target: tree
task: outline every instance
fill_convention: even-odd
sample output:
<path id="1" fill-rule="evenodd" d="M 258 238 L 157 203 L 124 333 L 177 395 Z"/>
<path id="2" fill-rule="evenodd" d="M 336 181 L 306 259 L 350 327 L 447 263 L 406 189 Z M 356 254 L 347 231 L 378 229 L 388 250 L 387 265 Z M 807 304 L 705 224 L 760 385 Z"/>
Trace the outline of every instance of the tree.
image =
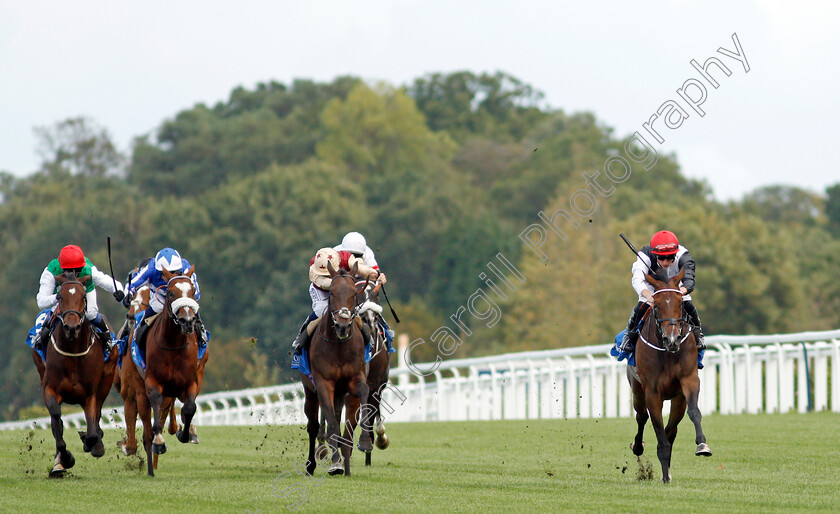
<path id="1" fill-rule="evenodd" d="M 827 198 L 825 204 L 825 211 L 828 229 L 835 238 L 840 238 L 840 182 L 826 189 Z"/>
<path id="2" fill-rule="evenodd" d="M 41 168 L 52 175 L 63 173 L 95 177 L 101 177 L 112 171 L 117 171 L 126 159 L 115 147 L 107 130 L 98 126 L 93 120 L 83 117 L 67 119 L 50 127 L 38 127 L 33 130 L 39 139 L 38 153 L 42 159 Z"/>

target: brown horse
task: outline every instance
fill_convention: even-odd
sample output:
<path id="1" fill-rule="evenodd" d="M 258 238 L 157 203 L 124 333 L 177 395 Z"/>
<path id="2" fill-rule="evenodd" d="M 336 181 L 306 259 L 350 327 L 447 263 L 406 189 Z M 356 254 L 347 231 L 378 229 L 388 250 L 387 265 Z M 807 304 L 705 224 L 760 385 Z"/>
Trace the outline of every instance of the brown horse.
<path id="1" fill-rule="evenodd" d="M 146 366 L 144 382 L 146 395 L 136 395 L 137 406 L 143 425 L 143 441 L 147 456 L 147 470 L 149 476 L 154 476 L 152 453 L 161 454 L 166 453 L 166 445 L 162 434 L 163 408 L 166 397 L 179 398 L 183 404 L 181 411 L 182 428 L 176 432 L 178 440 L 182 443 L 190 442 L 191 423 L 196 410 L 195 400 L 201 388 L 205 367 L 209 352 L 205 352 L 202 359 L 198 360 L 198 336 L 195 330 L 198 303 L 195 298 L 195 289 L 191 278 L 194 272 L 194 266 L 181 276 L 162 269 L 162 275 L 167 284 L 167 288 L 163 311 L 152 321 L 146 336 Z M 154 412 L 154 424 L 151 416 Z"/>
<path id="2" fill-rule="evenodd" d="M 701 427 L 701 415 L 698 405 L 700 386 L 697 364 L 698 353 L 693 333 L 683 310 L 682 295 L 679 285 L 684 275 L 683 271 L 666 282 L 650 275 L 645 278 L 655 287 L 652 315 L 648 315 L 641 329 L 635 352 L 636 370 L 629 366 L 627 374 L 631 384 L 638 431 L 631 448 L 636 456 L 640 456 L 644 453 L 643 433 L 646 422 L 650 417 L 657 439 L 657 453 L 662 469 L 662 480 L 665 484 L 671 481 L 670 460 L 678 425 L 684 416 L 687 406 L 689 417 L 695 426 L 697 448 L 695 454 L 699 456 L 712 456 Z M 668 426 L 664 427 L 662 411 L 664 400 L 672 400 Z"/>
<path id="3" fill-rule="evenodd" d="M 315 444 L 319 428 L 318 412 L 321 407 L 327 423 L 329 444 L 332 456 L 329 471 L 330 475 L 345 474 L 350 477 L 350 458 L 352 451 L 352 442 L 360 406 L 367 405 L 369 390 L 364 359 L 364 339 L 361 329 L 361 322 L 355 314 L 357 292 L 354 277 L 358 270 L 357 265 L 348 273 L 343 270 L 337 273 L 329 262 L 328 270 L 332 279 L 329 294 L 328 310 L 319 323 L 317 330 L 313 335 L 309 351 L 310 367 L 313 379 L 301 374 L 305 392 L 304 410 L 308 420 L 309 452 L 306 470 L 311 475 L 316 467 Z M 369 423 L 363 421 L 358 447 L 360 451 L 370 452 L 372 448 Z M 344 439 L 340 438 L 340 416 L 348 393 Z M 342 456 L 339 452 L 339 442 L 344 461 L 342 466 Z"/>
<path id="4" fill-rule="evenodd" d="M 75 465 L 75 457 L 67 450 L 63 435 L 63 422 L 61 418 L 61 403 L 67 403 L 83 406 L 87 432 L 80 432 L 84 451 L 97 458 L 104 456 L 103 433 L 100 426 L 102 404 L 107 396 L 113 379 L 118 354 L 113 350 L 105 361 L 105 346 L 95 333 L 85 314 L 87 305 L 85 288 L 91 279 L 89 275 L 77 279 L 75 272 L 66 272 L 56 278 L 59 287 L 57 295 L 58 303 L 54 316 L 61 327 L 51 334 L 45 350 L 46 364 L 33 350 L 33 359 L 40 375 L 44 401 L 50 414 L 52 432 L 56 442 L 55 465 L 48 476 L 59 477 Z"/>
<path id="5" fill-rule="evenodd" d="M 376 437 L 373 445 L 382 450 L 388 448 L 390 441 L 385 431 L 384 419 L 381 414 L 381 399 L 380 394 L 389 378 L 390 358 L 386 337 L 378 328 L 378 318 L 381 313 L 378 296 L 379 285 L 375 285 L 364 281 L 356 281 L 357 293 L 358 316 L 368 328 L 372 338 L 371 359 L 368 363 L 367 381 L 370 393 L 368 399 L 369 408 L 365 409 L 364 415 L 371 422 L 369 435 L 372 439 L 375 425 Z M 315 454 L 319 456 L 326 452 L 326 421 L 322 410 L 317 438 L 319 443 Z M 366 452 L 365 457 L 365 466 L 371 466 L 372 452 Z"/>
<path id="6" fill-rule="evenodd" d="M 143 378 L 132 361 L 130 354 L 130 348 L 133 341 L 133 331 L 135 324 L 135 316 L 149 307 L 150 297 L 151 292 L 148 286 L 143 286 L 137 290 L 130 304 L 123 329 L 118 335 L 118 339 L 127 336 L 126 353 L 123 357 L 123 367 L 115 374 L 114 383 L 114 389 L 120 393 L 124 401 L 124 413 L 126 425 L 126 435 L 124 439 L 117 443 L 124 455 L 128 456 L 136 454 L 137 448 L 137 441 L 135 433 L 138 410 L 138 397 L 142 400 L 146 398 L 145 384 Z M 175 434 L 179 427 L 176 420 L 173 397 L 166 397 L 163 402 L 161 408 L 161 416 L 165 421 L 168 417 L 168 434 Z M 191 442 L 198 443 L 193 424 L 190 432 Z M 153 454 L 153 468 L 157 469 L 158 454 Z"/>

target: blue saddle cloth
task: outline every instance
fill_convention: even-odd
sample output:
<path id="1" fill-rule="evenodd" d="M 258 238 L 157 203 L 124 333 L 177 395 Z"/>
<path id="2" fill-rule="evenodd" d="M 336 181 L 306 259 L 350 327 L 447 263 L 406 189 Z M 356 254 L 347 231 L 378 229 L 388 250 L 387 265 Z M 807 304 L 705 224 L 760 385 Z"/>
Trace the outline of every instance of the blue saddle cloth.
<path id="1" fill-rule="evenodd" d="M 292 355 L 291 369 L 296 369 L 311 379 L 314 386 L 314 379 L 312 375 L 308 353 L 308 348 L 304 347 L 301 351 L 300 355 L 296 354 Z M 365 362 L 368 363 L 372 359 L 370 342 L 365 342 Z M 390 354 L 394 349 L 389 349 Z"/>
<path id="2" fill-rule="evenodd" d="M 25 343 L 29 347 L 34 349 L 41 358 L 43 362 L 46 362 L 46 343 L 40 349 L 35 349 L 35 344 L 35 339 L 41 330 L 44 324 L 48 322 L 51 317 L 52 309 L 45 309 L 40 312 L 36 318 L 35 324 L 29 331 Z M 106 347 L 104 350 L 104 360 L 107 361 L 111 351 Z M 92 327 L 97 335 L 101 334 L 101 331 L 95 327 Z M 109 332 L 112 341 L 114 338 L 114 332 Z"/>
<path id="3" fill-rule="evenodd" d="M 131 349 L 131 355 L 133 362 L 137 365 L 139 369 L 145 372 L 146 368 L 146 362 L 145 351 L 137 345 L 136 341 L 132 340 Z M 199 361 L 203 358 L 209 345 L 210 335 L 209 331 L 205 330 L 208 344 L 204 346 L 199 345 L 197 359 Z M 127 343 L 127 336 L 121 341 L 123 346 Z M 119 355 L 123 355 L 123 349 Z"/>
<path id="4" fill-rule="evenodd" d="M 627 359 L 627 363 L 632 366 L 636 365 L 634 353 L 629 353 L 621 351 L 620 348 L 626 329 L 624 329 L 615 336 L 613 346 L 610 350 L 610 355 L 617 358 L 618 362 Z M 704 367 L 702 360 L 704 356 L 705 350 L 698 351 L 698 369 L 703 369 Z"/>

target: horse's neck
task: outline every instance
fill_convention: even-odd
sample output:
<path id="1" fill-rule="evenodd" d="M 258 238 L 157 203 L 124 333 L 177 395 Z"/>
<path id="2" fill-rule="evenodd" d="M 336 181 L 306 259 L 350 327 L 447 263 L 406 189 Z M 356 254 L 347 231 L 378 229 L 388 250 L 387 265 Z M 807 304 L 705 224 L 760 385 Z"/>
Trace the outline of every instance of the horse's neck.
<path id="1" fill-rule="evenodd" d="M 168 347 L 177 348 L 186 344 L 188 335 L 183 333 L 175 320 L 168 314 L 170 307 L 168 303 L 160 313 L 159 313 L 149 329 L 149 336 L 153 336 L 153 329 L 157 328 L 157 335 L 159 340 L 157 344 L 162 347 Z"/>

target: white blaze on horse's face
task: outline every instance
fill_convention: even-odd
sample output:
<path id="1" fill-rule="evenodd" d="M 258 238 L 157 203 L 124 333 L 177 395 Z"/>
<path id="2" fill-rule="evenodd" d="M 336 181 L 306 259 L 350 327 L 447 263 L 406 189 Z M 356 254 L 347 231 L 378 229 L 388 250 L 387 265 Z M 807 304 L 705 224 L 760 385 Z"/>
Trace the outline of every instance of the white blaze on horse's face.
<path id="1" fill-rule="evenodd" d="M 182 308 L 187 309 L 187 315 L 189 315 L 191 309 L 195 315 L 199 309 L 199 304 L 195 299 L 190 297 L 190 293 L 194 290 L 191 282 L 184 281 L 174 284 L 174 288 L 181 292 L 181 296 L 173 301 L 171 305 L 172 313 L 177 316 L 178 311 Z"/>
<path id="2" fill-rule="evenodd" d="M 75 287 L 73 287 L 69 289 L 68 292 L 71 296 L 74 295 L 75 295 L 76 291 Z"/>

